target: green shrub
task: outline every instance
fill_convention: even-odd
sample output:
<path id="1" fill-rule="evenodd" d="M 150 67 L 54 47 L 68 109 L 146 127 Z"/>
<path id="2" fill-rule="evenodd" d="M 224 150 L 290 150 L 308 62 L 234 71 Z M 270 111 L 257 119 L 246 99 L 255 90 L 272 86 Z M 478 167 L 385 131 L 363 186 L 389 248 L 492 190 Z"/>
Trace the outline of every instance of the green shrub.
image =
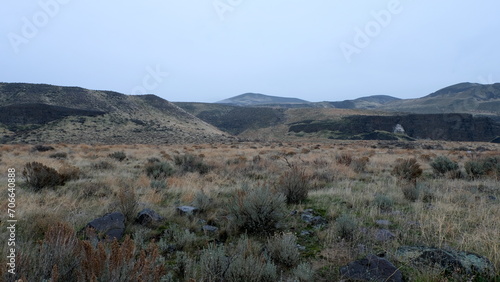
<path id="1" fill-rule="evenodd" d="M 378 195 L 375 195 L 374 202 L 375 206 L 379 208 L 382 211 L 386 211 L 384 212 L 391 211 L 393 206 L 394 206 L 394 202 L 393 199 L 385 195 L 380 194 L 376 194 Z"/>
<path id="2" fill-rule="evenodd" d="M 285 172 L 280 178 L 278 182 L 278 190 L 285 195 L 287 204 L 297 204 L 301 203 L 307 199 L 308 193 L 310 189 L 310 177 L 306 174 L 304 169 L 301 169 L 297 166 L 293 165 L 290 169 Z"/>
<path id="3" fill-rule="evenodd" d="M 198 208 L 201 212 L 207 211 L 209 207 L 210 207 L 212 203 L 212 199 L 203 191 L 198 191 L 195 195 L 194 199 L 192 203 L 193 206 Z"/>
<path id="4" fill-rule="evenodd" d="M 441 176 L 449 172 L 457 171 L 459 168 L 458 164 L 445 156 L 439 156 L 430 163 L 431 166 L 433 170 L 436 175 L 441 175 Z"/>
<path id="5" fill-rule="evenodd" d="M 416 185 L 410 184 L 402 184 L 401 189 L 403 193 L 405 199 L 410 200 L 408 201 L 414 202 L 418 200 L 419 199 L 420 191 L 420 187 Z"/>
<path id="6" fill-rule="evenodd" d="M 50 158 L 61 159 L 66 159 L 67 157 L 67 153 L 65 152 L 59 152 L 49 155 Z"/>
<path id="7" fill-rule="evenodd" d="M 335 231 L 338 237 L 342 238 L 343 239 L 350 240 L 354 239 L 354 237 L 358 229 L 358 224 L 356 219 L 350 215 L 348 214 L 343 214 L 339 217 L 338 217 L 335 223 Z"/>
<path id="8" fill-rule="evenodd" d="M 146 165 L 145 169 L 147 176 L 155 180 L 162 180 L 170 176 L 174 173 L 174 169 L 173 168 L 168 162 L 148 162 Z"/>
<path id="9" fill-rule="evenodd" d="M 311 265 L 308 263 L 300 263 L 292 272 L 297 280 L 301 282 L 304 282 L 313 281 L 314 276 L 314 272 Z"/>
<path id="10" fill-rule="evenodd" d="M 203 174 L 207 173 L 210 169 L 208 165 L 204 163 L 202 158 L 198 156 L 196 156 L 189 154 L 185 154 L 183 155 L 179 155 L 174 157 L 174 161 L 175 165 L 179 167 L 179 171 L 182 172 L 197 172 L 201 174 Z"/>
<path id="11" fill-rule="evenodd" d="M 114 165 L 112 163 L 105 161 L 100 161 L 91 165 L 93 169 L 102 170 L 106 170 L 114 168 Z"/>
<path id="12" fill-rule="evenodd" d="M 232 219 L 232 223 L 237 230 L 237 231 L 251 233 L 273 233 L 279 226 L 284 218 L 286 205 L 284 195 L 280 193 L 275 193 L 266 187 L 262 187 L 246 190 L 240 190 L 234 199 L 229 205 L 230 218 Z"/>
<path id="13" fill-rule="evenodd" d="M 150 183 L 150 187 L 157 190 L 163 190 L 167 188 L 167 182 L 164 180 L 151 180 Z"/>
<path id="14" fill-rule="evenodd" d="M 122 161 L 126 159 L 127 157 L 125 153 L 126 152 L 120 151 L 115 152 L 111 153 L 107 156 L 109 157 L 117 160 L 121 162 Z"/>
<path id="15" fill-rule="evenodd" d="M 396 176 L 399 180 L 403 180 L 411 182 L 416 182 L 416 179 L 422 174 L 422 170 L 420 166 L 415 158 L 410 158 L 412 159 L 398 159 L 396 160 L 396 164 L 393 170 L 392 171 L 392 175 Z"/>
<path id="16" fill-rule="evenodd" d="M 268 242 L 266 246 L 273 261 L 278 264 L 283 265 L 289 268 L 295 267 L 298 263 L 300 258 L 300 254 L 297 248 L 297 239 L 295 235 L 291 234 L 283 234 L 281 235 L 277 235 L 268 240 Z"/>
<path id="17" fill-rule="evenodd" d="M 46 166 L 41 163 L 36 162 L 32 162 L 26 164 L 23 171 L 23 176 L 25 179 L 27 184 L 36 191 L 40 190 L 47 187 L 53 187 L 61 185 L 64 185 L 65 181 L 63 177 L 54 169 Z"/>
<path id="18" fill-rule="evenodd" d="M 474 179 L 489 175 L 494 177 L 498 179 L 500 178 L 500 157 L 490 157 L 488 158 L 482 159 L 475 161 L 469 161 L 465 163 L 465 170 L 468 176 Z"/>

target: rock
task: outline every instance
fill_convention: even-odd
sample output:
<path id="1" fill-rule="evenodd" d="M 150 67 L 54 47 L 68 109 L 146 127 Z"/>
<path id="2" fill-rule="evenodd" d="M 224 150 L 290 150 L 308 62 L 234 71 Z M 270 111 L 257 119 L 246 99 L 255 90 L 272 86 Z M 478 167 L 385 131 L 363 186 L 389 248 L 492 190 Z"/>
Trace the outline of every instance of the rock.
<path id="1" fill-rule="evenodd" d="M 149 224 L 158 222 L 164 219 L 163 217 L 162 217 L 154 211 L 150 209 L 146 208 L 144 209 L 138 213 L 138 215 L 136 219 L 136 222 L 142 225 L 149 225 Z"/>
<path id="2" fill-rule="evenodd" d="M 300 251 L 305 251 L 306 249 L 306 247 L 299 244 L 296 244 L 297 249 Z"/>
<path id="3" fill-rule="evenodd" d="M 500 143 L 500 136 L 499 136 L 495 138 L 490 142 L 493 143 Z"/>
<path id="4" fill-rule="evenodd" d="M 387 226 L 391 225 L 391 222 L 388 220 L 376 220 L 375 223 L 380 226 Z"/>
<path id="5" fill-rule="evenodd" d="M 430 247 L 416 246 L 402 246 L 396 251 L 396 255 L 399 260 L 405 263 L 417 266 L 435 267 L 449 275 L 456 276 L 471 275 L 469 276 L 477 275 L 489 278 L 495 276 L 495 270 L 493 264 L 486 258 L 473 253 L 442 249 Z"/>
<path id="6" fill-rule="evenodd" d="M 311 235 L 311 232 L 306 230 L 302 230 L 304 231 L 301 231 L 300 236 L 307 236 Z"/>
<path id="7" fill-rule="evenodd" d="M 388 241 L 393 239 L 395 238 L 395 234 L 394 234 L 390 231 L 386 229 L 377 229 L 375 232 L 374 236 L 375 240 L 382 242 Z"/>
<path id="8" fill-rule="evenodd" d="M 369 255 L 365 258 L 352 262 L 347 265 L 340 268 L 341 278 L 344 279 L 351 279 L 357 281 L 386 281 L 397 282 L 402 281 L 402 274 L 392 263 L 387 260 L 383 258 L 378 257 L 374 255 Z"/>
<path id="9" fill-rule="evenodd" d="M 198 212 L 199 209 L 195 207 L 189 206 L 179 206 L 181 207 L 177 207 L 177 210 L 180 215 L 187 215 L 185 214 L 191 215 Z"/>
<path id="10" fill-rule="evenodd" d="M 109 213 L 99 218 L 93 220 L 86 225 L 86 228 L 92 228 L 96 230 L 99 234 L 99 238 L 104 239 L 111 239 L 109 240 L 115 239 L 119 240 L 122 238 L 125 228 L 125 217 L 122 213 L 118 212 L 112 212 L 114 213 Z"/>
<path id="11" fill-rule="evenodd" d="M 307 209 L 302 212 L 301 217 L 302 220 L 313 225 L 315 225 L 315 227 L 320 227 L 323 225 L 327 224 L 327 220 L 320 216 L 314 216 L 313 211 L 312 209 Z"/>
<path id="12" fill-rule="evenodd" d="M 208 225 L 204 225 L 202 228 L 203 231 L 211 233 L 214 233 L 218 231 L 218 228 L 214 226 Z"/>

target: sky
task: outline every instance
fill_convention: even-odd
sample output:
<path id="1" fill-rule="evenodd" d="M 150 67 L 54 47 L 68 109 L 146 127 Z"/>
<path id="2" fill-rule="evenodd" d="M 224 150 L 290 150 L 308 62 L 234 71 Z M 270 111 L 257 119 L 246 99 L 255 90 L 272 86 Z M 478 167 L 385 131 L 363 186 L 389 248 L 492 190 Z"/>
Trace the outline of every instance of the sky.
<path id="1" fill-rule="evenodd" d="M 318 101 L 338 101 L 373 95 L 389 95 L 401 98 L 419 98 L 450 85 L 463 82 L 489 83 L 500 82 L 500 16 L 500 1 L 496 0 L 418 0 L 156 0 L 136 1 L 126 0 L 86 1 L 64 0 L 40 0 L 36 1 L 3 1 L 0 13 L 0 82 L 42 83 L 65 86 L 76 86 L 97 90 L 111 90 L 126 94 L 154 94 L 170 101 L 213 102 L 248 92 Z"/>

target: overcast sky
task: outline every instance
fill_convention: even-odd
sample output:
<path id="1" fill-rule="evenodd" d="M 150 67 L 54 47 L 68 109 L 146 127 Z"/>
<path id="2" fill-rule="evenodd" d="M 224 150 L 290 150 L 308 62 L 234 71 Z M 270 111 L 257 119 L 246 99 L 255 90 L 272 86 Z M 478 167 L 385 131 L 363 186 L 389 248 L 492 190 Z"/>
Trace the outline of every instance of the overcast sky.
<path id="1" fill-rule="evenodd" d="M 491 83 L 500 81 L 500 0 L 417 0 L 195 0 L 101 1 L 42 0 L 38 1 L 3 1 L 0 13 L 0 82 L 42 83 L 102 90 L 111 90 L 127 94 L 152 93 L 171 101 L 213 102 L 248 92 L 300 98 L 312 101 L 335 101 L 382 94 L 403 98 L 422 97 L 444 87 L 461 82 Z"/>

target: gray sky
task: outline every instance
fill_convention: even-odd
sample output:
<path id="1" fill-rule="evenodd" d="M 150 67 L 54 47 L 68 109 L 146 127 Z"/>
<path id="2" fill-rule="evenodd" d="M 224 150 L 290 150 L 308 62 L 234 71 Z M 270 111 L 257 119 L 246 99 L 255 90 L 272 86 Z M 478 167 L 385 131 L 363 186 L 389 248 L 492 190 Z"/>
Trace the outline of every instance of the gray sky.
<path id="1" fill-rule="evenodd" d="M 333 101 L 383 94 L 404 98 L 421 97 L 449 85 L 461 82 L 491 83 L 500 81 L 500 0 L 470 0 L 363 0 L 164 0 L 134 1 L 124 0 L 86 1 L 64 0 L 41 0 L 37 1 L 3 1 L 0 15 L 0 82 L 42 83 L 116 91 L 127 94 L 152 93 L 171 101 L 189 101 L 212 102 L 248 92 L 301 98 L 312 101 Z"/>

